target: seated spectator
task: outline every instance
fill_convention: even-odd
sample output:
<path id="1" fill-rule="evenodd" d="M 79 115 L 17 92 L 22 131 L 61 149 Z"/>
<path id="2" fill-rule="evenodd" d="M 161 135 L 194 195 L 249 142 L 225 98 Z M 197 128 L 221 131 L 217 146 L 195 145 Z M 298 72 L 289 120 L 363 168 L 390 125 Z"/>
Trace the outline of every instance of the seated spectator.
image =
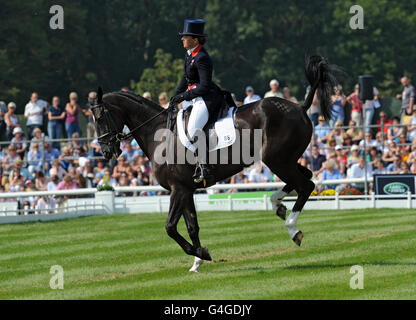
<path id="1" fill-rule="evenodd" d="M 378 159 L 379 160 L 376 160 L 374 165 L 372 166 L 376 169 L 373 170 L 373 174 L 386 174 L 388 173 L 386 168 L 385 168 L 384 164 L 382 160 Z"/>
<path id="2" fill-rule="evenodd" d="M 98 184 L 100 180 L 104 177 L 105 171 L 107 169 L 105 166 L 105 162 L 103 159 L 99 159 L 97 162 L 97 166 L 93 168 L 94 172 L 95 180 L 96 184 Z"/>
<path id="3" fill-rule="evenodd" d="M 327 145 L 325 151 L 325 155 L 328 159 L 330 156 L 330 154 L 334 152 L 337 144 L 336 145 L 336 140 L 333 138 L 331 138 L 327 140 Z"/>
<path id="4" fill-rule="evenodd" d="M 244 104 L 247 104 L 255 102 L 261 100 L 261 97 L 255 94 L 254 95 L 254 91 L 253 87 L 249 86 L 247 87 L 246 88 L 246 95 L 247 95 L 245 99 L 244 100 Z"/>
<path id="5" fill-rule="evenodd" d="M 349 95 L 346 99 L 348 103 L 352 106 L 351 110 L 351 114 L 350 116 L 351 120 L 355 122 L 357 126 L 361 126 L 362 122 L 362 114 L 363 104 L 361 100 L 359 98 L 359 86 L 357 83 L 354 88 L 354 92 Z"/>
<path id="6" fill-rule="evenodd" d="M 139 154 L 137 150 L 134 150 L 131 144 L 132 143 L 127 142 L 125 146 L 125 151 L 121 154 L 128 162 L 132 162 L 135 157 L 139 156 Z"/>
<path id="7" fill-rule="evenodd" d="M 352 139 L 350 135 L 346 133 L 345 135 L 344 133 L 343 140 L 343 144 L 342 146 L 348 150 L 353 146 L 353 143 Z"/>
<path id="8" fill-rule="evenodd" d="M 401 161 L 401 157 L 398 155 L 397 154 L 394 158 L 394 159 L 393 163 L 392 163 L 387 166 L 387 172 L 390 174 L 399 174 L 400 172 Z"/>
<path id="9" fill-rule="evenodd" d="M 8 152 L 6 156 L 4 157 L 2 161 L 3 167 L 4 172 L 9 172 L 12 168 L 16 160 L 21 160 L 20 156 L 18 155 L 16 151 L 16 147 L 14 145 L 10 145 L 8 148 Z"/>
<path id="10" fill-rule="evenodd" d="M 15 170 L 14 169 L 13 175 L 10 179 L 10 187 L 9 192 L 17 192 L 24 191 L 24 181 L 25 181 L 22 175 L 21 174 L 19 169 Z"/>
<path id="11" fill-rule="evenodd" d="M 350 167 L 354 164 L 359 163 L 360 159 L 359 151 L 359 147 L 357 145 L 353 145 L 351 149 L 351 153 L 347 158 L 347 166 Z"/>
<path id="12" fill-rule="evenodd" d="M 328 180 L 334 180 L 343 179 L 343 175 L 340 173 L 341 172 L 334 167 L 336 167 L 336 163 L 333 159 L 329 160 L 325 163 L 325 168 L 322 173 L 321 178 L 321 182 Z M 335 184 L 331 184 L 329 185 L 325 185 L 324 189 L 335 189 L 337 185 Z"/>
<path id="13" fill-rule="evenodd" d="M 105 171 L 103 178 L 100 180 L 97 186 L 98 187 L 104 186 L 105 185 L 109 185 L 113 187 L 113 188 L 117 186 L 117 180 L 111 177 L 110 169 L 106 168 Z"/>
<path id="14" fill-rule="evenodd" d="M 256 164 L 255 164 L 253 168 L 251 170 L 248 177 L 248 181 L 251 183 L 256 183 L 267 182 L 270 180 L 271 174 L 270 170 L 264 166 L 263 166 L 261 162 Z"/>
<path id="15" fill-rule="evenodd" d="M 39 149 L 39 145 L 36 143 L 34 143 L 31 150 L 29 151 L 27 160 L 28 162 L 29 167 L 28 168 L 29 172 L 33 174 L 36 171 L 41 171 L 42 169 L 43 158 L 43 154 Z"/>
<path id="16" fill-rule="evenodd" d="M 95 157 L 99 157 L 103 156 L 101 151 L 101 147 L 99 143 L 97 138 L 91 142 L 90 146 L 92 150 L 92 156 Z"/>
<path id="17" fill-rule="evenodd" d="M 16 148 L 16 153 L 21 157 L 19 158 L 24 159 L 27 146 L 26 139 L 24 136 L 23 131 L 20 127 L 16 127 L 13 131 L 14 138 L 11 140 L 11 144 L 15 146 Z"/>
<path id="18" fill-rule="evenodd" d="M 50 170 L 49 171 L 49 175 L 50 177 L 57 176 L 59 180 L 63 179 L 64 175 L 67 173 L 66 171 L 61 165 L 59 160 L 55 160 L 52 162 L 52 166 Z"/>
<path id="19" fill-rule="evenodd" d="M 128 174 L 125 172 L 124 172 L 120 174 L 119 182 L 117 184 L 118 187 L 128 187 L 130 184 L 130 182 L 128 178 Z"/>
<path id="20" fill-rule="evenodd" d="M 43 134 L 40 128 L 35 128 L 33 131 L 33 137 L 31 140 L 30 149 L 32 149 L 33 144 L 37 144 L 40 151 L 43 152 L 43 148 L 44 138 Z"/>
<path id="21" fill-rule="evenodd" d="M 298 99 L 297 101 L 296 97 L 292 96 L 291 97 L 290 90 L 288 87 L 284 87 L 283 91 L 283 95 L 285 99 L 291 102 L 298 104 Z"/>
<path id="22" fill-rule="evenodd" d="M 39 171 L 38 173 L 37 171 L 35 182 L 35 186 L 38 191 L 47 191 L 48 189 L 47 180 L 45 177 L 43 172 Z"/>
<path id="23" fill-rule="evenodd" d="M 51 165 L 53 161 L 59 159 L 60 153 L 61 152 L 57 149 L 52 147 L 50 143 L 46 142 L 44 144 L 45 160 L 48 165 Z"/>
<path id="24" fill-rule="evenodd" d="M 117 161 L 118 161 L 117 165 L 114 168 L 112 177 L 117 180 L 120 178 L 122 172 L 123 173 L 127 173 L 130 166 L 129 162 L 127 162 L 125 157 L 121 155 L 118 159 Z"/>
<path id="25" fill-rule="evenodd" d="M 167 109 L 169 106 L 169 101 L 168 96 L 166 92 L 162 92 L 159 96 L 158 98 L 159 100 L 159 104 L 165 109 Z"/>
<path id="26" fill-rule="evenodd" d="M 77 156 L 76 153 L 76 152 L 78 149 L 82 149 L 86 152 L 88 152 L 88 149 L 85 143 L 80 139 L 80 135 L 78 132 L 74 132 L 72 135 L 72 139 L 69 144 L 68 146 L 70 150 L 70 152 L 73 156 Z"/>
<path id="27" fill-rule="evenodd" d="M 379 146 L 377 140 L 373 139 L 373 136 L 371 132 L 367 132 L 366 131 L 364 140 L 362 140 L 359 144 L 359 146 L 363 151 L 364 147 L 364 142 L 365 144 L 366 149 L 368 149 L 372 147 L 374 147 L 378 148 Z"/>
<path id="28" fill-rule="evenodd" d="M 315 177 L 316 177 L 324 170 L 323 165 L 323 164 L 326 160 L 326 157 L 323 155 L 319 153 L 319 149 L 317 145 L 313 145 L 315 146 L 312 146 L 312 153 L 310 158 L 308 159 L 311 166 L 311 169 Z"/>
<path id="29" fill-rule="evenodd" d="M 17 117 L 15 113 L 16 108 L 16 104 L 14 102 L 10 102 L 8 105 L 8 111 L 4 116 L 4 120 L 6 124 L 6 133 L 8 141 L 12 141 L 14 133 L 14 129 L 20 127 L 20 125 Z"/>
<path id="30" fill-rule="evenodd" d="M 400 134 L 398 144 L 399 152 L 401 149 L 405 149 L 410 152 L 411 146 L 410 147 L 410 142 L 408 141 L 405 133 L 404 132 Z"/>
<path id="31" fill-rule="evenodd" d="M 63 181 L 59 183 L 56 189 L 57 191 L 62 190 L 70 190 L 77 189 L 77 185 L 72 176 L 68 174 L 67 173 L 64 177 Z"/>
<path id="32" fill-rule="evenodd" d="M 380 160 L 381 160 L 381 154 L 376 147 L 371 147 L 369 152 L 366 156 L 366 159 L 367 163 L 368 163 L 374 167 L 376 162 Z"/>
<path id="33" fill-rule="evenodd" d="M 343 137 L 345 133 L 344 129 L 342 129 L 343 124 L 341 121 L 337 121 L 334 128 L 329 135 L 328 139 L 335 139 L 336 143 L 336 145 L 342 145 L 343 141 Z"/>
<path id="34" fill-rule="evenodd" d="M 410 168 L 410 172 L 413 174 L 416 174 L 416 160 L 415 158 L 411 164 Z"/>
<path id="35" fill-rule="evenodd" d="M 389 164 L 393 162 L 395 157 L 395 156 L 399 154 L 399 149 L 398 149 L 396 144 L 395 141 L 390 141 L 388 145 L 388 151 L 383 154 L 382 159 L 385 163 Z"/>
<path id="36" fill-rule="evenodd" d="M 339 168 L 341 173 L 344 174 L 346 169 L 347 163 L 347 153 L 343 150 L 342 146 L 339 145 L 335 147 L 336 159 Z"/>
<path id="37" fill-rule="evenodd" d="M 317 136 L 318 138 L 318 142 L 326 143 L 331 132 L 331 130 L 329 126 L 326 122 L 324 116 L 323 117 L 322 115 L 318 117 L 319 124 L 316 126 L 315 127 L 314 132 Z"/>
<path id="38" fill-rule="evenodd" d="M 398 117 L 394 117 L 392 121 L 392 127 L 389 128 L 388 133 L 388 139 L 397 143 L 399 143 L 398 142 L 400 138 L 400 134 L 403 133 L 403 129 L 400 125 L 400 120 Z"/>
<path id="39" fill-rule="evenodd" d="M 75 177 L 75 181 L 78 189 L 79 188 L 80 189 L 87 188 L 87 181 L 83 176 L 81 173 L 76 173 Z"/>
<path id="40" fill-rule="evenodd" d="M 70 166 L 72 161 L 73 154 L 71 154 L 70 150 L 68 147 L 64 147 L 60 156 L 59 159 L 62 167 L 67 171 Z"/>
<path id="41" fill-rule="evenodd" d="M 357 124 L 354 120 L 350 120 L 349 124 L 350 128 L 345 132 L 351 137 L 353 144 L 358 144 L 364 137 L 363 132 L 359 127 L 358 129 Z"/>
<path id="42" fill-rule="evenodd" d="M 410 173 L 409 168 L 406 162 L 401 162 L 400 167 L 399 174 L 408 174 Z"/>
<path id="43" fill-rule="evenodd" d="M 150 92 L 146 91 L 148 92 L 144 92 L 143 94 L 143 98 L 147 99 L 148 100 L 152 101 L 152 97 Z"/>
<path id="44" fill-rule="evenodd" d="M 59 180 L 60 180 L 58 176 L 57 175 L 53 175 L 55 176 L 52 176 L 51 181 L 48 182 L 47 187 L 47 191 L 55 191 L 57 188 L 59 184 Z"/>
<path id="45" fill-rule="evenodd" d="M 367 173 L 367 178 L 371 178 L 373 174 L 372 171 L 372 166 L 369 164 L 365 164 L 365 160 L 362 156 L 359 161 L 359 163 L 356 163 L 352 165 L 349 171 L 348 178 L 364 178 L 366 177 L 365 172 Z M 362 191 L 364 190 L 364 183 L 355 183 L 351 185 L 353 186 L 359 190 Z"/>
<path id="46" fill-rule="evenodd" d="M 248 179 L 248 178 L 245 174 L 244 176 L 243 170 L 232 177 L 230 183 L 233 184 L 245 184 L 249 182 Z"/>
<path id="47" fill-rule="evenodd" d="M 15 170 L 19 171 L 20 175 L 24 178 L 24 181 L 29 180 L 33 180 L 33 176 L 29 171 L 27 168 L 23 167 L 23 161 L 19 159 L 15 161 L 13 168 L 14 169 L 10 171 L 9 178 L 10 179 L 12 178 Z"/>
<path id="48" fill-rule="evenodd" d="M 390 119 L 388 119 L 387 113 L 383 111 L 381 111 L 379 115 L 380 119 L 376 121 L 377 125 L 377 131 L 380 132 L 381 130 L 382 124 L 383 126 L 383 131 L 386 135 L 387 134 L 391 124 L 393 124 L 393 121 Z"/>
<path id="49" fill-rule="evenodd" d="M 414 141 L 411 148 L 411 152 L 409 154 L 408 160 L 407 160 L 409 164 L 415 160 L 416 158 L 416 141 Z"/>

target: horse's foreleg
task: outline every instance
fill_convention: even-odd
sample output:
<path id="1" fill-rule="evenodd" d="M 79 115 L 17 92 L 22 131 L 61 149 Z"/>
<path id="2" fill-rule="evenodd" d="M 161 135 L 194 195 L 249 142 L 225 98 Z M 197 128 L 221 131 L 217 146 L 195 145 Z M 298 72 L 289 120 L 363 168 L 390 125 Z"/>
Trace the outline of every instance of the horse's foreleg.
<path id="1" fill-rule="evenodd" d="M 285 185 L 284 187 L 273 194 L 270 199 L 272 204 L 273 211 L 275 211 L 276 215 L 282 219 L 283 220 L 287 219 L 286 218 L 286 214 L 287 208 L 281 203 L 286 196 L 294 189 L 294 187 L 289 185 Z"/>
<path id="2" fill-rule="evenodd" d="M 193 246 L 177 232 L 177 225 L 181 216 L 183 212 L 183 192 L 179 191 L 173 190 L 170 197 L 170 207 L 168 216 L 165 228 L 168 235 L 178 243 L 187 254 L 191 255 L 195 255 L 195 250 Z"/>

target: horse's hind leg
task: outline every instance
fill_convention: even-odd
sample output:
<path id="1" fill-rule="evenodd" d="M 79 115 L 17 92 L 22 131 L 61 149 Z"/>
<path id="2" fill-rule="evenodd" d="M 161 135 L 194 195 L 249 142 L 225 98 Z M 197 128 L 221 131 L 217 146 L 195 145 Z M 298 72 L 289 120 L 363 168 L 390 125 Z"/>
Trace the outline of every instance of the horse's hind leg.
<path id="1" fill-rule="evenodd" d="M 315 186 L 315 185 L 305 174 L 304 170 L 299 168 L 297 164 L 274 164 L 269 168 L 278 175 L 280 179 L 286 183 L 288 188 L 293 186 L 293 188 L 298 192 L 298 197 L 294 206 L 289 216 L 287 217 L 285 225 L 291 238 L 296 244 L 300 246 L 303 236 L 302 232 L 297 229 L 297 221 L 298 217 Z"/>
<path id="2" fill-rule="evenodd" d="M 272 195 L 270 199 L 272 204 L 272 207 L 275 212 L 277 216 L 284 220 L 286 219 L 286 214 L 287 208 L 281 203 L 286 196 L 295 189 L 295 186 L 288 184 L 281 189 L 277 191 Z M 311 179 L 313 175 L 311 171 L 308 169 L 299 164 L 297 164 L 297 166 L 300 172 L 309 180 Z"/>

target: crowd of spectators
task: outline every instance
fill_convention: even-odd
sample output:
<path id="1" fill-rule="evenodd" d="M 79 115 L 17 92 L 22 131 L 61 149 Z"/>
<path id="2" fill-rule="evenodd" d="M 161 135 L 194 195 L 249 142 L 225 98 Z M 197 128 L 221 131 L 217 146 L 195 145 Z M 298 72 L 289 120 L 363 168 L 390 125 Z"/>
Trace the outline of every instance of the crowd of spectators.
<path id="1" fill-rule="evenodd" d="M 91 107 L 95 103 L 96 93 L 92 92 L 88 95 L 86 107 L 80 108 L 77 93 L 71 92 L 67 103 L 63 106 L 59 97 L 53 97 L 49 103 L 39 98 L 37 93 L 33 93 L 24 109 L 26 135 L 15 113 L 17 104 L 0 102 L 0 134 L 5 137 L 0 153 L 0 175 L 1 179 L 0 192 L 7 192 L 68 190 L 80 188 L 93 188 L 108 184 L 114 187 L 125 186 L 156 185 L 157 181 L 151 175 L 151 164 L 134 139 L 121 143 L 122 155 L 116 160 L 107 162 L 102 157 L 100 146 L 96 138 Z M 389 174 L 416 173 L 416 107 L 414 103 L 415 91 L 408 78 L 404 77 L 400 80 L 403 85 L 403 92 L 396 97 L 402 100 L 401 113 L 389 116 L 386 112 L 380 111 L 379 92 L 374 88 L 374 98 L 370 101 L 360 101 L 358 94 L 359 89 L 357 85 L 351 94 L 345 95 L 341 86 L 334 88 L 332 117 L 328 123 L 320 113 L 319 100 L 316 94 L 308 114 L 314 124 L 314 134 L 310 145 L 298 162 L 313 171 L 314 178 L 321 181 L 348 178 L 356 178 L 369 177 L 376 173 Z M 260 162 L 225 181 L 229 183 L 275 182 L 280 180 L 271 171 Z M 288 87 L 280 89 L 278 80 L 274 79 L 270 82 L 270 89 L 263 97 L 278 97 L 297 103 L 297 99 L 292 96 Z M 253 102 L 261 99 L 252 86 L 246 86 L 246 96 L 241 104 L 233 93 L 237 105 Z M 352 187 L 363 191 L 363 184 L 336 184 L 318 186 L 318 191 L 325 189 L 335 189 L 340 190 Z M 48 200 L 43 197 L 30 197 L 22 199 L 30 208 L 41 207 Z M 169 106 L 169 96 L 162 92 L 158 97 L 159 104 L 165 108 Z M 345 107 L 347 103 L 351 105 L 350 122 L 345 124 Z M 87 125 L 81 128 L 78 122 L 78 113 L 87 117 Z M 56 141 L 64 136 L 71 138 L 67 142 Z M 380 120 L 374 123 L 373 118 L 378 111 Z M 153 99 L 148 92 L 143 95 L 148 99 Z M 362 124 L 367 124 L 367 129 L 363 130 Z"/>

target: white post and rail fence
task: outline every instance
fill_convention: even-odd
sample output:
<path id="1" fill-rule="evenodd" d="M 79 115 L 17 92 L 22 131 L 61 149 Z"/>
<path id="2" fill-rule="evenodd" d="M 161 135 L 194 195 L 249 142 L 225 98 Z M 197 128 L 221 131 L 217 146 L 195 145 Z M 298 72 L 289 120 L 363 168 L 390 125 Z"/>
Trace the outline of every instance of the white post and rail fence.
<path id="1" fill-rule="evenodd" d="M 137 187 L 116 187 L 114 192 L 110 191 L 97 191 L 97 189 L 83 189 L 60 191 L 0 193 L 0 224 L 42 221 L 49 221 L 102 214 L 125 213 L 144 213 L 167 212 L 169 208 L 169 195 L 156 196 L 151 194 L 166 190 L 159 186 L 139 186 Z M 195 203 L 197 211 L 226 211 L 249 210 L 272 210 L 270 199 L 271 194 L 279 188 L 284 187 L 284 183 L 278 182 L 276 183 L 222 184 L 215 185 L 207 189 L 205 193 L 199 193 L 195 195 Z M 409 191 L 402 194 L 378 195 L 374 194 L 368 195 L 340 195 L 337 191 L 332 195 L 313 195 L 305 205 L 305 209 L 316 210 L 360 209 L 371 208 L 416 208 L 416 196 Z M 365 179 L 355 179 L 329 180 L 321 182 L 316 181 L 316 185 L 363 184 Z M 18 205 L 31 197 L 36 199 L 43 198 L 45 206 L 32 208 Z M 289 196 L 284 199 L 284 204 L 290 211 L 296 200 L 296 196 Z M 368 178 L 367 182 L 372 182 L 372 178 Z"/>

